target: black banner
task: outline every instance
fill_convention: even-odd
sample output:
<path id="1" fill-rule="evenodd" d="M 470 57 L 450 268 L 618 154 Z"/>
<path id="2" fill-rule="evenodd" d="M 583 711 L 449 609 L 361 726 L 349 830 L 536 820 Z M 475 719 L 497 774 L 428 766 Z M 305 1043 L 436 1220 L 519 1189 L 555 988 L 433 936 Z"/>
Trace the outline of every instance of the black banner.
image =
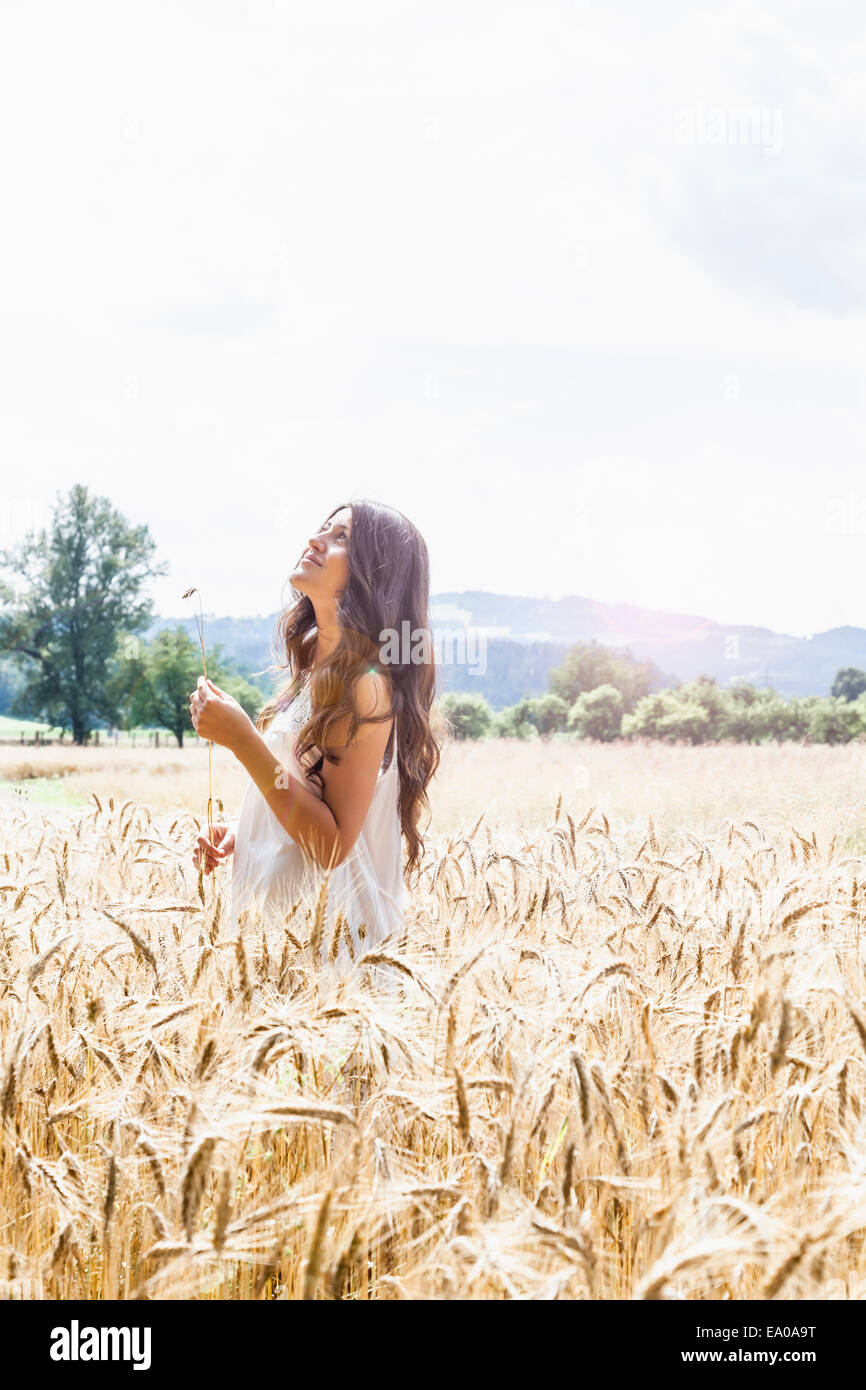
<path id="1" fill-rule="evenodd" d="M 806 1302 L 537 1302 L 446 1302 L 400 1301 L 366 1314 L 322 1300 L 301 1305 L 285 1301 L 228 1303 L 213 1301 L 48 1302 L 15 1297 L 0 1301 L 0 1329 L 7 1357 L 17 1351 L 22 1368 L 61 1382 L 71 1375 L 165 1375 L 221 1373 L 247 1363 L 251 1372 L 288 1371 L 301 1357 L 322 1355 L 324 1372 L 331 1377 L 345 1353 L 347 1374 L 359 1354 L 367 1375 L 371 1356 L 384 1354 L 380 1337 L 387 1333 L 388 1363 L 410 1373 L 420 1351 L 442 1355 L 453 1338 L 459 1337 L 461 1371 L 468 1359 L 487 1376 L 494 1374 L 497 1362 L 514 1373 L 515 1331 L 524 1353 L 576 1373 L 586 1357 L 610 1372 L 666 1375 L 680 1367 L 693 1376 L 715 1367 L 730 1371 L 737 1367 L 798 1368 L 823 1374 L 843 1370 L 863 1320 L 858 1301 Z M 396 1361 L 403 1337 L 411 1362 Z M 350 1331 L 353 1341 L 333 1342 Z"/>

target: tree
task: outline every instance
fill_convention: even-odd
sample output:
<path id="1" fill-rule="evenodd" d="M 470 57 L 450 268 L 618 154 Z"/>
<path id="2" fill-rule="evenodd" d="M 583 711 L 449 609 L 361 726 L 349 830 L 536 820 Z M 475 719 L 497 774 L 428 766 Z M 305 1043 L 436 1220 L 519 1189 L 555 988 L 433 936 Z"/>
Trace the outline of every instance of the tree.
<path id="1" fill-rule="evenodd" d="M 625 714 L 622 721 L 622 736 L 639 736 L 662 739 L 671 742 L 683 740 L 693 743 L 706 742 L 710 718 L 707 708 L 693 700 L 680 700 L 675 690 L 666 690 L 645 697 L 638 703 L 634 711 Z"/>
<path id="2" fill-rule="evenodd" d="M 552 693 L 526 701 L 528 708 L 526 717 L 543 737 L 565 728 L 569 711 L 566 702 L 559 696 Z"/>
<path id="3" fill-rule="evenodd" d="M 809 728 L 809 736 L 813 742 L 830 744 L 847 743 L 864 731 L 863 712 L 863 704 L 856 702 L 849 702 L 842 698 L 830 696 L 823 699 L 813 707 Z"/>
<path id="4" fill-rule="evenodd" d="M 617 688 L 610 684 L 603 684 L 592 690 L 581 693 L 574 702 L 568 714 L 568 727 L 580 737 L 605 741 L 611 741 L 619 736 L 623 717 L 623 696 Z"/>
<path id="5" fill-rule="evenodd" d="M 218 679 L 214 678 L 216 684 L 220 685 L 226 692 L 234 697 L 253 721 L 266 702 L 267 698 L 260 689 L 241 673 L 230 672 L 223 667 L 223 673 Z"/>
<path id="6" fill-rule="evenodd" d="M 812 722 L 815 710 L 823 703 L 823 697 L 814 694 L 806 696 L 794 697 L 784 702 L 784 717 L 778 721 L 783 739 L 802 742 L 810 741 Z"/>
<path id="7" fill-rule="evenodd" d="M 720 730 L 714 726 L 712 736 L 744 742 L 758 743 L 770 739 L 783 739 L 796 736 L 796 723 L 785 701 L 770 687 L 756 687 L 750 683 L 736 682 L 724 690 L 725 706 Z"/>
<path id="8" fill-rule="evenodd" d="M 25 680 L 14 658 L 10 655 L 0 656 L 0 714 L 6 713 L 12 706 L 20 695 L 25 685 Z"/>
<path id="9" fill-rule="evenodd" d="M 866 671 L 851 667 L 839 669 L 830 690 L 830 696 L 839 697 L 849 702 L 854 700 L 866 691 Z"/>
<path id="10" fill-rule="evenodd" d="M 185 732 L 190 732 L 189 697 L 201 673 L 201 650 L 181 628 L 160 630 L 148 644 L 127 636 L 122 640 L 112 683 L 112 692 L 118 703 L 125 706 L 124 724 L 129 728 L 156 725 L 171 731 L 181 749 Z M 213 681 L 236 699 L 253 719 L 264 703 L 263 694 L 243 676 L 233 671 L 224 663 L 220 649 L 215 647 L 208 657 L 208 674 Z"/>
<path id="11" fill-rule="evenodd" d="M 525 697 L 515 704 L 504 709 L 494 716 L 493 732 L 496 736 L 526 740 L 538 739 L 539 735 L 538 729 L 530 717 L 532 702 L 531 697 Z"/>
<path id="12" fill-rule="evenodd" d="M 460 740 L 481 738 L 488 734 L 493 724 L 493 714 L 485 699 L 481 695 L 450 692 L 444 695 L 441 700 L 441 708 L 450 726 L 453 737 Z"/>
<path id="13" fill-rule="evenodd" d="M 651 661 L 636 662 L 627 648 L 620 652 L 594 642 L 575 644 L 566 654 L 563 665 L 550 671 L 549 682 L 551 692 L 561 697 L 570 708 L 579 695 L 596 689 L 603 685 L 614 686 L 622 696 L 624 710 L 629 711 L 663 679 L 662 673 Z"/>
<path id="14" fill-rule="evenodd" d="M 165 566 L 152 563 L 156 546 L 146 526 L 133 526 L 103 497 L 94 496 L 84 487 L 76 484 L 65 499 L 59 497 L 49 528 L 29 535 L 17 549 L 0 554 L 0 567 L 13 575 L 0 625 L 0 651 L 15 654 L 24 668 L 25 684 L 15 703 L 16 711 L 71 730 L 75 744 L 83 744 L 99 723 L 119 723 L 120 713 L 111 695 L 109 675 L 120 632 L 138 633 L 150 619 L 153 605 L 143 592 L 148 579 L 166 572 Z"/>
<path id="15" fill-rule="evenodd" d="M 719 687 L 716 678 L 701 674 L 694 680 L 676 687 L 674 693 L 678 702 L 682 705 L 697 706 L 706 711 L 706 721 L 701 723 L 702 736 L 701 741 L 711 741 L 723 736 L 727 714 L 730 704 L 730 697 L 727 690 Z"/>

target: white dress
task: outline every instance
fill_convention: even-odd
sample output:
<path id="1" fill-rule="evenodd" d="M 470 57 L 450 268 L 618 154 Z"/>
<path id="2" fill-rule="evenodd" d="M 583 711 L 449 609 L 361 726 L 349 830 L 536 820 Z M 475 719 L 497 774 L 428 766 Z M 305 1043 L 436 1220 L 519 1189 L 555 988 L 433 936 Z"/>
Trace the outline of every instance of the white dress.
<path id="1" fill-rule="evenodd" d="M 393 751 L 387 768 L 379 771 L 373 798 L 357 841 L 343 863 L 331 869 L 321 952 L 323 961 L 345 967 L 403 926 L 403 881 L 401 828 L 398 809 L 399 779 L 395 725 L 392 739 Z M 244 796 L 237 822 L 231 886 L 230 919 L 233 930 L 239 930 L 241 914 L 250 914 L 247 920 L 282 925 L 300 897 L 304 899 L 292 925 L 303 932 L 308 908 L 314 907 L 325 872 L 308 858 L 284 828 L 251 779 Z M 262 736 L 279 760 L 287 760 L 294 751 L 296 736 L 310 716 L 309 681 L 308 677 L 290 705 L 276 715 Z M 353 943 L 351 953 L 343 933 L 335 944 L 334 932 L 341 909 Z"/>

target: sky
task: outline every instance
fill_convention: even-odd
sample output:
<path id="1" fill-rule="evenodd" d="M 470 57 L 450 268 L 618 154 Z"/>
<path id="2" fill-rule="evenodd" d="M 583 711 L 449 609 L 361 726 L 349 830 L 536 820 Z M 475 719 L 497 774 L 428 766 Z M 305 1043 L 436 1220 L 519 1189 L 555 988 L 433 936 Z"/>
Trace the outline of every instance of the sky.
<path id="1" fill-rule="evenodd" d="M 4 3 L 0 7 L 0 164 L 4 211 L 0 229 L 0 548 L 46 522 L 57 495 L 79 481 L 149 528 L 171 573 L 153 585 L 158 613 L 183 614 L 182 591 L 196 584 L 210 613 L 272 613 L 309 535 L 337 504 L 367 496 L 402 510 L 426 537 L 435 593 L 473 589 L 551 597 L 573 594 L 805 635 L 841 624 L 866 625 L 864 590 L 866 361 L 866 29 L 854 1 L 700 4 L 632 0 L 538 3 L 237 0 Z"/>

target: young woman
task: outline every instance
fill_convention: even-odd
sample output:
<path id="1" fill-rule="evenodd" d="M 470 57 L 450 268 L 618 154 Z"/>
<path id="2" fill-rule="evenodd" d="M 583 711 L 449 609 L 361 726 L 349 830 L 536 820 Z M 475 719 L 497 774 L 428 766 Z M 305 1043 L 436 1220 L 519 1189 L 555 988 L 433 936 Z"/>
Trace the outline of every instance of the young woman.
<path id="1" fill-rule="evenodd" d="M 251 777 L 236 825 L 214 826 L 214 842 L 199 834 L 193 861 L 207 873 L 234 853 L 230 914 L 236 930 L 244 913 L 281 924 L 304 893 L 312 906 L 326 872 L 329 876 L 327 911 L 321 938 L 322 958 L 347 962 L 402 926 L 403 874 L 401 835 L 407 843 L 406 877 L 418 871 L 424 849 L 418 823 L 440 756 L 441 743 L 430 717 L 435 694 L 435 667 L 428 623 L 429 559 L 424 539 L 403 514 L 372 502 L 356 501 L 336 509 L 310 538 L 307 549 L 288 578 L 296 597 L 281 617 L 278 633 L 285 648 L 287 680 L 253 723 L 234 699 L 202 677 L 190 698 L 191 719 L 200 737 L 231 749 Z"/>

